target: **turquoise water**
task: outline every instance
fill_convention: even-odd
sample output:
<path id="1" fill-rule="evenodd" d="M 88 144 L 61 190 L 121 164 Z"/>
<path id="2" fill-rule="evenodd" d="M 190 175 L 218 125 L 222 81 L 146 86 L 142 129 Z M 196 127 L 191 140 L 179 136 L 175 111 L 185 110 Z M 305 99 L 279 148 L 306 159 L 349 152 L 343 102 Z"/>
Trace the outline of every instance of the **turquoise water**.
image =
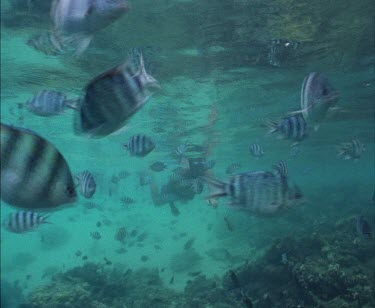
<path id="1" fill-rule="evenodd" d="M 97 190 L 92 200 L 80 198 L 74 205 L 51 212 L 48 225 L 42 225 L 32 232 L 17 234 L 1 229 L 1 279 L 22 290 L 25 307 L 170 307 L 246 307 L 247 296 L 255 307 L 357 307 L 375 306 L 374 239 L 365 239 L 356 232 L 355 216 L 362 214 L 375 230 L 375 208 L 373 198 L 375 184 L 374 149 L 375 132 L 374 1 L 305 1 L 280 0 L 266 1 L 157 1 L 133 1 L 131 11 L 95 35 L 88 49 L 79 58 L 69 51 L 57 56 L 48 56 L 26 44 L 31 37 L 52 28 L 47 5 L 34 0 L 31 8 L 12 0 L 2 2 L 1 57 L 1 122 L 31 129 L 51 142 L 63 153 L 74 175 L 88 169 L 96 178 Z M 229 198 L 220 199 L 217 209 L 207 205 L 208 188 L 188 202 L 174 202 L 181 214 L 174 217 L 168 205 L 154 206 L 148 186 L 139 186 L 139 172 L 149 171 L 159 185 L 165 184 L 178 164 L 171 154 L 176 147 L 185 143 L 209 146 L 207 158 L 217 161 L 210 175 L 225 181 L 230 177 L 224 172 L 231 163 L 241 163 L 240 171 L 271 170 L 271 166 L 283 158 L 288 164 L 290 181 L 297 184 L 303 192 L 305 203 L 274 217 L 259 217 L 229 207 Z M 72 97 L 79 97 L 88 82 L 102 72 L 126 60 L 133 47 L 151 46 L 153 51 L 146 57 L 146 68 L 163 86 L 130 121 L 127 129 L 98 140 L 74 134 L 73 126 L 74 110 L 67 110 L 62 116 L 40 117 L 19 106 L 40 90 L 58 90 Z M 293 148 L 291 142 L 266 133 L 265 121 L 278 119 L 299 108 L 302 80 L 312 71 L 324 72 L 340 95 L 337 106 L 343 109 L 326 117 L 317 131 Z M 105 257 L 113 263 L 102 271 L 132 272 L 127 279 L 137 286 L 129 287 L 126 280 L 120 294 L 100 298 L 90 284 L 83 287 L 89 294 L 82 303 L 70 293 L 69 285 L 77 287 L 82 281 L 51 277 L 91 263 L 103 265 Z M 132 157 L 121 147 L 133 134 L 148 134 L 156 144 L 156 149 L 144 158 Z M 281 58 L 279 66 L 273 66 L 268 59 L 270 40 L 281 38 L 300 43 L 295 54 Z M 358 138 L 367 147 L 359 161 L 337 159 L 339 144 Z M 292 280 L 303 277 L 301 265 L 308 269 L 305 277 L 321 277 L 305 288 Z M 266 155 L 256 160 L 247 149 L 254 143 L 262 144 Z M 149 164 L 160 160 L 169 167 L 158 174 L 149 170 Z M 114 238 L 119 227 L 126 227 L 127 233 L 124 245 Z M 145 268 L 157 270 L 160 283 L 144 283 L 156 272 L 136 272 Z M 122 170 L 131 174 L 116 185 L 110 179 Z M 1 218 L 18 209 L 1 202 Z M 61 295 L 60 299 L 41 297 L 46 287 Z M 230 270 L 239 277 L 240 286 L 231 287 Z M 136 201 L 125 207 L 121 202 L 125 195 Z M 283 252 L 293 264 L 288 268 L 282 262 Z M 101 291 L 109 286 L 111 275 L 105 283 L 97 285 Z M 191 238 L 195 239 L 190 249 L 184 249 L 184 244 Z M 96 241 L 89 234 L 96 230 L 102 238 Z M 9 291 L 9 298 L 20 299 L 21 295 Z M 148 235 L 142 242 L 136 238 L 143 233 Z M 228 219 L 234 230 L 229 230 L 224 218 Z M 323 244 L 312 247 L 317 237 Z M 113 284 L 121 289 L 121 281 L 114 280 Z M 137 237 L 130 237 L 131 230 L 137 230 Z M 95 203 L 95 208 L 88 208 L 87 202 Z M 275 280 L 286 286 L 275 285 Z M 58 288 L 60 282 L 66 289 Z"/>

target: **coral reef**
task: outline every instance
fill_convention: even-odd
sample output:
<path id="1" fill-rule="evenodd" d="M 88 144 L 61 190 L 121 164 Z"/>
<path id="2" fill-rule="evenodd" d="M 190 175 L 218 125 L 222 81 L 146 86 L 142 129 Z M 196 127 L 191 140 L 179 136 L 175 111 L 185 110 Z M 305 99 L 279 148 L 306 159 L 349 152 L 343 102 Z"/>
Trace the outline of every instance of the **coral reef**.
<path id="1" fill-rule="evenodd" d="M 160 278 L 158 269 L 125 270 L 123 266 L 114 266 L 109 269 L 103 265 L 89 263 L 55 275 L 51 283 L 32 292 L 23 308 L 72 307 L 114 308 L 135 307 L 180 307 L 184 308 L 207 307 L 223 308 L 236 307 L 281 307 L 285 308 L 310 307 L 375 307 L 375 275 L 370 269 L 374 268 L 374 246 L 371 240 L 358 237 L 355 232 L 352 219 L 347 219 L 333 225 L 321 225 L 318 232 L 311 232 L 299 237 L 285 237 L 274 241 L 261 257 L 231 270 L 226 273 L 222 279 L 217 277 L 210 279 L 201 274 L 188 281 L 183 292 L 174 291 L 165 286 Z"/>

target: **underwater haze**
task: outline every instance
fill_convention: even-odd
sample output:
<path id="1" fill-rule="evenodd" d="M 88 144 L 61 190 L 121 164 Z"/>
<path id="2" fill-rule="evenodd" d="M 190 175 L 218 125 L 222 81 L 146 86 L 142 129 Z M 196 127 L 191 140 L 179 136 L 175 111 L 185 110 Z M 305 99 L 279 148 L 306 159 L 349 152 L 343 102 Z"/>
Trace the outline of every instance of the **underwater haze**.
<path id="1" fill-rule="evenodd" d="M 375 2 L 368 0 L 298 0 L 142 0 L 90 1 L 68 0 L 3 0 L 1 7 L 1 308 L 106 307 L 110 308 L 139 307 L 211 307 L 215 308 L 244 307 L 307 307 L 342 308 L 375 307 Z"/>

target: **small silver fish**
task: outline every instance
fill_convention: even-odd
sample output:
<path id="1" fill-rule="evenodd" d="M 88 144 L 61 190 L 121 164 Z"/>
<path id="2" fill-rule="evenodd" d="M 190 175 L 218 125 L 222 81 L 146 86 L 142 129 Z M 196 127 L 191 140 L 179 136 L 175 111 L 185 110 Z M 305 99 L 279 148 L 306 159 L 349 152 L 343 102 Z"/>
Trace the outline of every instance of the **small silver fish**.
<path id="1" fill-rule="evenodd" d="M 42 224 L 50 223 L 46 221 L 47 218 L 48 217 L 31 211 L 17 211 L 19 212 L 12 213 L 7 220 L 4 221 L 4 225 L 7 230 L 16 233 L 24 233 L 33 230 Z"/>
<path id="2" fill-rule="evenodd" d="M 262 146 L 256 143 L 252 144 L 249 147 L 250 152 L 252 155 L 253 156 L 257 158 L 262 157 L 264 154 L 265 153 Z"/>
<path id="3" fill-rule="evenodd" d="M 1 199 L 11 205 L 23 208 L 35 209 L 40 208 L 53 208 L 60 205 L 74 203 L 77 198 L 74 181 L 68 164 L 63 156 L 57 148 L 52 144 L 32 131 L 7 125 L 2 123 L 0 131 L 1 133 Z"/>
<path id="4" fill-rule="evenodd" d="M 68 100 L 65 94 L 55 91 L 47 90 L 43 90 L 37 94 L 27 101 L 26 106 L 29 111 L 40 116 L 48 116 L 59 115 L 63 113 L 67 107 L 75 110 L 79 110 L 78 109 L 77 105 L 79 101 L 78 99 L 74 99 Z"/>
<path id="5" fill-rule="evenodd" d="M 344 143 L 343 142 L 340 146 L 338 157 L 347 160 L 351 159 L 355 161 L 359 159 L 362 155 L 365 150 L 365 146 L 362 143 L 362 142 L 357 139 L 355 139 L 350 142 Z"/>
<path id="6" fill-rule="evenodd" d="M 80 187 L 80 191 L 83 196 L 88 199 L 92 197 L 95 194 L 96 190 L 96 183 L 94 178 L 92 174 L 87 170 L 82 172 L 75 176 L 78 182 L 78 186 Z"/>
<path id="7" fill-rule="evenodd" d="M 87 85 L 84 98 L 82 100 L 80 107 L 80 111 L 76 114 L 74 127 L 77 134 L 85 134 L 89 136 L 98 138 L 106 136 L 121 129 L 133 115 L 141 109 L 151 97 L 156 89 L 161 89 L 158 81 L 146 72 L 144 66 L 142 58 L 141 65 L 137 72 L 131 65 L 126 63 L 109 70 L 98 76 Z"/>
<path id="8" fill-rule="evenodd" d="M 155 147 L 155 143 L 152 140 L 152 139 L 143 134 L 140 134 L 132 136 L 127 144 L 123 145 L 129 152 L 131 156 L 143 157 L 147 155 L 152 151 L 153 151 Z"/>

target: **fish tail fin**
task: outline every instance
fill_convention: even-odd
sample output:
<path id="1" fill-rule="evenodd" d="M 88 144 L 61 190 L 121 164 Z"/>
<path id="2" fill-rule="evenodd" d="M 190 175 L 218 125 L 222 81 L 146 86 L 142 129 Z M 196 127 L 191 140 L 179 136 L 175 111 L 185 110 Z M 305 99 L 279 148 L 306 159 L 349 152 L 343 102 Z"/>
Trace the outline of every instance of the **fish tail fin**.
<path id="1" fill-rule="evenodd" d="M 78 111 L 80 110 L 81 102 L 82 104 L 82 99 L 80 98 L 77 98 L 73 99 L 69 99 L 65 101 L 65 103 L 67 107 L 72 109 Z"/>
<path id="2" fill-rule="evenodd" d="M 227 196 L 229 195 L 228 190 L 228 184 L 214 178 L 206 176 L 199 177 L 209 185 L 211 194 L 208 197 L 208 199 L 210 199 Z"/>
<path id="3" fill-rule="evenodd" d="M 266 125 L 268 128 L 268 133 L 274 133 L 278 131 L 278 126 L 279 124 L 277 122 L 269 120 L 266 121 Z"/>

